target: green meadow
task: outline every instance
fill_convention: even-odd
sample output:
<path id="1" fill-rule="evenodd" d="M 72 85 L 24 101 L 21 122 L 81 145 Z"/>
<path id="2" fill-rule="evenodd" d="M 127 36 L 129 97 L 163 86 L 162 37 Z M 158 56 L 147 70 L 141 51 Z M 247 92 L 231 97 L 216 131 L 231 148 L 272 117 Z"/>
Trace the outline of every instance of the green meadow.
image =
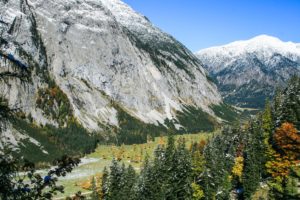
<path id="1" fill-rule="evenodd" d="M 141 167 L 143 160 L 147 154 L 151 158 L 155 149 L 159 145 L 165 145 L 167 141 L 167 137 L 156 137 L 154 141 L 148 141 L 147 143 L 143 144 L 123 145 L 119 146 L 111 145 L 100 145 L 96 148 L 95 152 L 85 156 L 82 160 L 81 164 L 73 170 L 73 172 L 69 174 L 58 182 L 65 187 L 65 194 L 58 194 L 56 199 L 63 199 L 67 196 L 70 196 L 74 194 L 78 191 L 85 193 L 89 193 L 90 182 L 91 178 L 95 176 L 99 180 L 104 167 L 109 167 L 112 159 L 114 158 L 127 165 L 131 164 L 138 172 Z M 206 141 L 213 136 L 219 132 L 217 131 L 215 132 L 205 132 L 194 134 L 176 135 L 174 139 L 179 139 L 180 137 L 185 139 L 187 148 L 189 148 L 192 143 L 202 141 L 202 140 Z"/>

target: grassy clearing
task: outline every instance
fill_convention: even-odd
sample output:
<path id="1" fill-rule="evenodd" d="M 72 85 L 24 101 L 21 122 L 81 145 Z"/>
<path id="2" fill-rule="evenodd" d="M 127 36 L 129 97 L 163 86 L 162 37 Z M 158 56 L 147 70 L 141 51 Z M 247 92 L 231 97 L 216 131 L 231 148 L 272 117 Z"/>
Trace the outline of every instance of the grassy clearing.
<path id="1" fill-rule="evenodd" d="M 109 167 L 112 159 L 115 158 L 127 165 L 131 164 L 138 172 L 141 167 L 144 158 L 147 154 L 151 157 L 157 145 L 164 145 L 167 141 L 167 137 L 156 137 L 154 141 L 149 141 L 145 144 L 123 145 L 119 146 L 109 145 L 99 145 L 96 150 L 92 153 L 86 156 L 82 161 L 83 163 L 78 167 L 70 174 L 66 178 L 61 179 L 59 183 L 65 187 L 65 194 L 59 194 L 58 197 L 67 196 L 71 195 L 75 193 L 80 190 L 84 193 L 88 191 L 89 183 L 92 177 L 100 177 L 104 167 Z M 185 138 L 188 149 L 193 142 L 198 142 L 202 140 L 207 140 L 219 132 L 212 132 L 210 133 L 204 133 L 192 134 L 178 135 L 174 137 L 177 139 L 181 137 Z"/>

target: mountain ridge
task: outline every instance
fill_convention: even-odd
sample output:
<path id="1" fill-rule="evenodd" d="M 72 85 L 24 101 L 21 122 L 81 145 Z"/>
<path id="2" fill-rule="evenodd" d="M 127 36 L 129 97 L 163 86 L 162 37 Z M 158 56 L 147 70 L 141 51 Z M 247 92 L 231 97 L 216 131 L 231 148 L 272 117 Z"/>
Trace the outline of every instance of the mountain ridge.
<path id="1" fill-rule="evenodd" d="M 249 40 L 243 41 L 238 41 L 217 47 L 213 47 L 201 50 L 195 54 L 201 61 L 210 74 L 216 82 L 221 93 L 226 102 L 240 106 L 245 107 L 249 106 L 253 108 L 259 108 L 263 107 L 265 98 L 272 98 L 276 87 L 284 87 L 286 82 L 292 75 L 300 73 L 300 51 L 299 44 L 290 42 L 284 42 L 277 38 L 265 35 L 260 35 Z"/>
<path id="2" fill-rule="evenodd" d="M 74 127 L 83 132 L 99 132 L 103 134 L 101 140 L 112 142 L 113 137 L 119 142 L 132 141 L 134 137 L 139 138 L 135 142 L 146 141 L 148 136 L 158 135 L 170 127 L 176 131 L 192 130 L 197 131 L 211 129 L 222 121 L 222 114 L 214 112 L 214 106 L 222 106 L 222 99 L 215 85 L 209 81 L 206 73 L 198 59 L 185 47 L 171 36 L 163 32 L 154 26 L 143 16 L 137 13 L 125 4 L 118 0 L 109 1 L 105 0 L 61 0 L 57 1 L 27 0 L 12 1 L 0 2 L 0 11 L 5 24 L 0 24 L 3 31 L 1 35 L 1 52 L 6 55 L 12 55 L 16 61 L 27 66 L 30 72 L 30 79 L 25 88 L 20 87 L 20 83 L 15 79 L 10 79 L 10 87 L 3 82 L 0 87 L 10 106 L 19 105 L 26 121 L 31 123 L 39 128 L 48 127 L 43 131 L 48 134 L 52 131 L 57 132 L 61 131 L 70 134 Z M 12 68 L 13 63 L 9 60 L 0 60 L 1 70 Z M 180 120 L 188 126 L 187 119 L 197 120 L 200 116 L 204 120 L 193 124 L 192 128 L 182 126 Z M 23 123 L 19 123 L 33 133 L 40 130 L 32 129 Z M 20 139 L 13 129 L 10 135 Z"/>

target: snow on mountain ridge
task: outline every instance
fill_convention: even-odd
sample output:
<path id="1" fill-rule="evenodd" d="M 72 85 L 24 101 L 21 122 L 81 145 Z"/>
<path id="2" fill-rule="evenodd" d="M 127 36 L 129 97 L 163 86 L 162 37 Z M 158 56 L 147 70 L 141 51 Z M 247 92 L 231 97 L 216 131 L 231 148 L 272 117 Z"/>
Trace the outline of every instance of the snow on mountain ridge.
<path id="1" fill-rule="evenodd" d="M 298 62 L 300 61 L 300 51 L 299 44 L 291 42 L 284 42 L 279 39 L 278 38 L 266 35 L 261 35 L 248 40 L 238 41 L 234 42 L 221 46 L 212 47 L 200 50 L 194 54 L 204 63 L 210 63 L 213 65 L 206 66 L 210 68 L 209 71 L 216 73 L 226 68 L 232 64 L 235 60 L 245 58 L 248 54 L 254 55 L 260 60 L 264 62 L 272 62 L 273 56 L 277 54 L 287 57 L 293 61 Z"/>
<path id="2" fill-rule="evenodd" d="M 226 56 L 231 57 L 240 56 L 241 54 L 257 52 L 260 53 L 264 52 L 268 52 L 268 54 L 270 54 L 274 52 L 280 53 L 284 55 L 291 54 L 289 53 L 300 55 L 300 50 L 299 48 L 300 44 L 295 43 L 288 41 L 290 42 L 284 42 L 279 39 L 278 38 L 266 35 L 260 35 L 249 40 L 245 40 L 237 41 L 221 46 L 212 47 L 204 49 L 201 50 L 195 53 L 196 55 L 205 54 L 210 54 L 215 55 L 222 54 Z"/>
<path id="3" fill-rule="evenodd" d="M 204 49 L 196 53 L 196 55 L 201 61 L 214 79 L 217 80 L 218 86 L 222 94 L 225 101 L 241 106 L 262 107 L 264 103 L 265 98 L 273 98 L 275 88 L 278 87 L 284 86 L 289 78 L 295 74 L 300 74 L 300 51 L 299 44 L 291 42 L 283 42 L 277 38 L 265 35 L 261 35 L 246 41 L 237 41 L 226 45 Z"/>
<path id="4" fill-rule="evenodd" d="M 165 34 L 158 28 L 154 26 L 148 20 L 145 16 L 133 10 L 130 6 L 119 0 L 101 0 L 102 3 L 113 13 L 117 20 L 118 21 L 125 27 L 129 29 L 132 31 L 140 33 L 142 38 L 147 39 L 152 35 L 156 34 L 157 38 L 167 40 L 170 42 L 169 38 L 165 36 Z"/>

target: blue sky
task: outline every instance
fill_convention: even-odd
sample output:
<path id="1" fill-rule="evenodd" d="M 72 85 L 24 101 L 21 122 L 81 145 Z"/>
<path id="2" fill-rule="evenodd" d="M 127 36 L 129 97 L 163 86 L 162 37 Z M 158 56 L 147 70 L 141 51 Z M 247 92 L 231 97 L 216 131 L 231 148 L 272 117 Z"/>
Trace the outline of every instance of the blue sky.
<path id="1" fill-rule="evenodd" d="M 238 40 L 248 39 L 261 34 L 265 34 L 277 37 L 284 41 L 300 42 L 300 0 L 123 0 L 137 11 L 148 17 L 153 23 L 164 31 L 172 35 L 194 52 L 204 48 L 224 44 Z"/>

